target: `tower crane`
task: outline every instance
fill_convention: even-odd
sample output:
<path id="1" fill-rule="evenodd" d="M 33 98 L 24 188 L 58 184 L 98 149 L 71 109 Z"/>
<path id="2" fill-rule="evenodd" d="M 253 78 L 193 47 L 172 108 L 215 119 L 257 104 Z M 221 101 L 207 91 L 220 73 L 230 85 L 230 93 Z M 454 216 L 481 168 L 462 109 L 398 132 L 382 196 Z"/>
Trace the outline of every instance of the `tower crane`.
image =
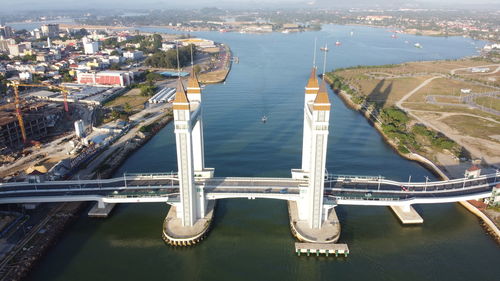
<path id="1" fill-rule="evenodd" d="M 14 89 L 15 99 L 14 97 L 15 104 L 16 114 L 21 132 L 23 143 L 27 144 L 27 137 L 21 110 L 21 104 L 19 96 L 19 87 L 42 87 L 52 89 L 56 89 L 61 91 L 64 99 L 64 109 L 66 113 L 69 113 L 69 109 L 67 101 L 67 97 L 69 90 L 63 86 L 59 86 L 47 84 L 23 84 L 18 81 L 13 81 L 7 85 Z"/>

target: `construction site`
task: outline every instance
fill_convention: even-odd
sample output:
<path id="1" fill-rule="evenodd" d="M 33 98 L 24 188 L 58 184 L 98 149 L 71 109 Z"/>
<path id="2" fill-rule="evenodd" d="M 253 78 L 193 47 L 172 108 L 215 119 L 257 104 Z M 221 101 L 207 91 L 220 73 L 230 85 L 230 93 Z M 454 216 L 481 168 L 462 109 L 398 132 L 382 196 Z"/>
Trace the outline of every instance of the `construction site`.
<path id="1" fill-rule="evenodd" d="M 74 122 L 81 119 L 86 119 L 91 122 L 92 106 L 81 104 L 73 102 L 70 107 L 67 100 L 69 90 L 63 87 L 43 84 L 21 84 L 15 81 L 9 84 L 9 93 L 0 106 L 0 177 L 5 181 L 24 179 L 29 175 L 44 174 L 58 162 L 68 157 L 68 149 L 63 148 L 74 136 L 75 127 Z M 44 101 L 31 96 L 33 88 L 44 88 L 61 94 L 63 99 L 59 102 Z M 82 126 L 82 132 L 86 128 Z"/>

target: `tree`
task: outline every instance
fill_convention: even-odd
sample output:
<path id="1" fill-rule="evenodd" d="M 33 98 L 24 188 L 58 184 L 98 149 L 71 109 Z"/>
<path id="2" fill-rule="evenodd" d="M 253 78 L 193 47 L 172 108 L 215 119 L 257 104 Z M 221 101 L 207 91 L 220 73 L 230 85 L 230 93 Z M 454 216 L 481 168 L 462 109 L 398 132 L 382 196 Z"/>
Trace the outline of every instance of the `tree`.
<path id="1" fill-rule="evenodd" d="M 195 65 L 194 67 L 194 71 L 197 75 L 198 74 L 201 72 L 201 68 L 200 65 Z"/>
<path id="2" fill-rule="evenodd" d="M 162 51 L 157 52 L 152 55 L 146 59 L 145 64 L 149 66 L 161 68 L 177 68 L 177 50 L 171 49 L 166 52 Z M 191 46 L 192 45 L 178 48 L 179 55 L 179 64 L 181 68 L 191 63 Z M 193 47 L 193 57 L 197 56 L 196 55 L 196 48 Z"/>
<path id="3" fill-rule="evenodd" d="M 152 81 L 149 81 L 139 87 L 141 91 L 141 95 L 144 96 L 153 96 L 156 89 L 156 88 Z"/>
<path id="4" fill-rule="evenodd" d="M 124 110 L 126 113 L 130 113 L 132 111 L 132 107 L 127 101 L 124 105 Z"/>
<path id="5" fill-rule="evenodd" d="M 149 81 L 155 81 L 162 80 L 164 77 L 160 74 L 153 72 L 149 72 L 151 73 L 146 74 L 146 80 Z"/>

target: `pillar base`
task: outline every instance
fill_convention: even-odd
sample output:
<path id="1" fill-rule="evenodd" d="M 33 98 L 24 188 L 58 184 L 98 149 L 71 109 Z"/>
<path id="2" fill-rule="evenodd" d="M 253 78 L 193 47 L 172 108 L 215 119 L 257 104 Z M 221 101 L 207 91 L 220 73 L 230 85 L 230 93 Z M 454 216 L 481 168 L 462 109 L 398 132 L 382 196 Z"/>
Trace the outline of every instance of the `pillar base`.
<path id="1" fill-rule="evenodd" d="M 90 210 L 88 213 L 89 218 L 90 217 L 99 218 L 107 218 L 115 206 L 117 204 L 113 203 L 105 203 L 103 208 L 101 208 L 99 207 L 99 203 L 95 203 L 95 204 Z"/>
<path id="2" fill-rule="evenodd" d="M 405 225 L 410 224 L 421 224 L 423 223 L 423 219 L 418 213 L 412 206 L 389 206 L 393 213 L 397 216 L 401 223 Z"/>
<path id="3" fill-rule="evenodd" d="M 313 243 L 333 243 L 337 242 L 340 236 L 341 227 L 337 216 L 334 208 L 329 209 L 327 219 L 323 223 L 321 229 L 313 229 L 309 227 L 309 223 L 304 220 L 299 220 L 298 213 L 297 203 L 294 201 L 288 201 L 288 207 L 290 223 L 291 232 L 298 240 L 302 242 Z"/>
<path id="4" fill-rule="evenodd" d="M 206 215 L 204 218 L 200 219 L 192 226 L 182 226 L 182 221 L 177 216 L 176 206 L 171 206 L 169 211 L 164 221 L 162 235 L 163 240 L 168 244 L 174 246 L 192 246 L 202 241 L 208 233 L 213 219 L 216 200 L 209 200 L 208 202 Z"/>

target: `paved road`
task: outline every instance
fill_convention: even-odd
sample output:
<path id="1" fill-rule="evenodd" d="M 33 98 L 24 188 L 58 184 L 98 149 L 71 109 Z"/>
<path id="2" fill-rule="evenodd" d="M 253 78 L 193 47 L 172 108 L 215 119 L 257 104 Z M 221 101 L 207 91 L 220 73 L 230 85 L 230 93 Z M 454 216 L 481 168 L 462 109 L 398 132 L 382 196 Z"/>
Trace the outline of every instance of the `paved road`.
<path id="1" fill-rule="evenodd" d="M 132 179 L 116 178 L 108 180 L 100 180 L 48 182 L 36 184 L 22 183 L 0 185 L 0 203 L 7 203 L 13 198 L 55 196 L 59 197 L 72 196 L 117 197 L 159 197 L 178 194 L 179 190 L 176 178 L 148 178 Z M 480 194 L 491 192 L 492 187 L 499 183 L 500 173 L 473 179 L 468 179 L 422 183 L 410 183 L 385 180 L 364 179 L 360 178 L 327 180 L 325 184 L 325 195 L 341 197 L 356 197 L 365 199 L 382 198 L 388 199 L 403 198 L 440 198 L 473 194 Z M 299 194 L 300 188 L 308 185 L 306 181 L 286 178 L 216 178 L 207 180 L 198 180 L 197 184 L 204 187 L 206 193 L 228 193 L 251 194 L 259 193 L 282 194 Z"/>

